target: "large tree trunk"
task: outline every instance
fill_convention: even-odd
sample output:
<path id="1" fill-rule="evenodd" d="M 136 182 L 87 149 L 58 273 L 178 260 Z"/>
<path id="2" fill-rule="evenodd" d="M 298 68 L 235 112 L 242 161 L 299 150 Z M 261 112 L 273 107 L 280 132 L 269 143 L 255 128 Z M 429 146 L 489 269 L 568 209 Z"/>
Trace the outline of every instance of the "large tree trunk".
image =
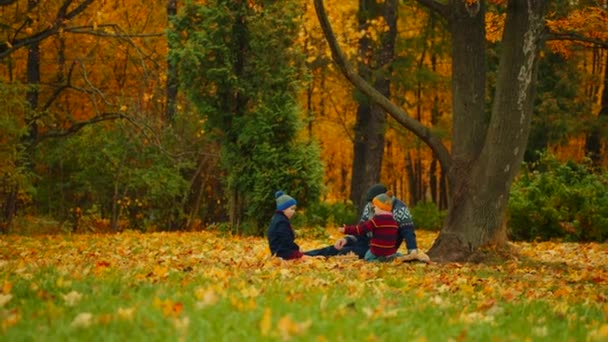
<path id="1" fill-rule="evenodd" d="M 384 150 L 384 143 L 386 119 L 386 114 L 384 109 L 374 102 L 365 98 L 359 100 L 355 126 L 354 155 L 351 183 L 351 201 L 357 205 L 359 210 L 363 208 L 365 201 L 364 196 L 368 188 L 380 180 L 381 168 Z M 370 20 L 382 16 L 389 27 L 388 31 L 382 38 L 381 46 L 377 49 L 367 37 L 360 38 L 359 47 L 359 56 L 362 61 L 359 65 L 359 75 L 367 81 L 373 84 L 375 89 L 386 97 L 390 97 L 390 83 L 386 68 L 391 63 L 394 56 L 394 44 L 396 36 L 396 18 L 397 0 L 386 0 L 382 6 L 371 0 L 361 0 L 359 7 L 359 21 L 360 29 L 366 29 Z"/>
<path id="2" fill-rule="evenodd" d="M 600 127 L 602 122 L 604 122 L 603 118 L 608 117 L 608 56 L 605 56 L 604 76 L 603 74 L 604 84 L 600 101 L 601 105 L 597 120 L 598 124 L 593 127 L 586 139 L 585 151 L 587 156 L 590 158 L 594 166 L 599 167 L 602 163 L 602 145 L 601 136 L 602 136 Z"/>
<path id="3" fill-rule="evenodd" d="M 545 0 L 530 1 L 522 0 L 511 0 L 508 4 L 495 96 L 486 135 L 486 121 L 481 118 L 485 114 L 477 106 L 483 106 L 484 92 L 480 89 L 463 94 L 458 91 L 469 88 L 473 82 L 483 88 L 484 64 L 474 65 L 470 60 L 476 57 L 485 58 L 482 51 L 471 53 L 470 49 L 484 46 L 478 41 L 469 46 L 462 40 L 481 39 L 471 37 L 483 33 L 483 5 L 476 16 L 471 17 L 470 10 L 463 10 L 466 5 L 461 2 L 453 9 L 456 14 L 450 25 L 454 41 L 453 71 L 454 105 L 454 163 L 449 175 L 451 201 L 445 226 L 429 252 L 431 258 L 438 261 L 465 260 L 481 246 L 503 242 L 506 236 L 505 215 L 512 182 L 519 170 L 527 143 L 531 119 L 539 50 L 544 22 Z M 469 96 L 480 103 L 458 103 L 461 96 Z M 470 117 L 472 111 L 476 112 L 477 117 Z"/>

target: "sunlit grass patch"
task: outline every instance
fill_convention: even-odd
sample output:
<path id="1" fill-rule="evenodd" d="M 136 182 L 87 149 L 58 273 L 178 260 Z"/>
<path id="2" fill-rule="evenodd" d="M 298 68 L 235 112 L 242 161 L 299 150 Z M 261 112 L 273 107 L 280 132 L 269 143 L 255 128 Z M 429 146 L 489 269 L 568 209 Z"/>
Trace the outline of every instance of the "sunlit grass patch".
<path id="1" fill-rule="evenodd" d="M 596 259 L 606 257 L 605 246 L 590 244 L 572 254 L 565 253 L 560 244 L 546 245 L 518 244 L 519 257 L 500 264 L 475 264 L 367 263 L 350 256 L 284 261 L 269 256 L 265 238 L 228 237 L 205 231 L 194 233 L 167 233 L 141 234 L 133 232 L 110 235 L 5 236 L 0 243 L 0 338 L 10 341 L 33 340 L 57 341 L 72 340 L 282 340 L 418 340 L 422 341 L 477 340 L 519 341 L 524 339 L 560 341 L 606 340 L 608 267 Z M 436 234 L 422 231 L 417 234 L 422 248 L 428 250 Z M 327 245 L 327 240 L 302 240 L 301 245 L 306 248 Z"/>

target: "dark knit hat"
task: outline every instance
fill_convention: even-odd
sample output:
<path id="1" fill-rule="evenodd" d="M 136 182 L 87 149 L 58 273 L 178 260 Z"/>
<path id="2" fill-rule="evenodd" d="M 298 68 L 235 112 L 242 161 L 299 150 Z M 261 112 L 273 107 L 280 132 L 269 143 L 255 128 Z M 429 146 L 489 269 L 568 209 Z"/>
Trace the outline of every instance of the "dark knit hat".
<path id="1" fill-rule="evenodd" d="M 372 202 L 374 206 L 378 208 L 388 212 L 392 211 L 393 199 L 393 195 L 392 191 L 388 191 L 385 193 L 380 194 L 373 198 Z"/>
<path id="2" fill-rule="evenodd" d="M 366 198 L 365 198 L 367 202 L 371 202 L 374 198 L 380 194 L 385 193 L 387 190 L 386 186 L 380 183 L 374 185 L 369 188 L 366 194 Z"/>
<path id="3" fill-rule="evenodd" d="M 275 193 L 276 202 L 277 206 L 277 210 L 284 210 L 288 208 L 297 204 L 296 200 L 282 191 L 280 190 Z"/>

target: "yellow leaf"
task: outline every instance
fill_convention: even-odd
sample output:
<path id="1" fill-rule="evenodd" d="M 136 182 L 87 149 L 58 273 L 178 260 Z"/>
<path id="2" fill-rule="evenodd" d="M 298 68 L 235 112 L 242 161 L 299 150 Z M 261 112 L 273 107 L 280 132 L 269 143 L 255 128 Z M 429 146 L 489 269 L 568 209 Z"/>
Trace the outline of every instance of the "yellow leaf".
<path id="1" fill-rule="evenodd" d="M 195 291 L 195 297 L 200 301 L 198 302 L 197 303 L 197 308 L 201 309 L 202 308 L 216 304 L 218 302 L 219 298 L 217 294 L 213 289 L 209 289 L 197 288 Z"/>
<path id="2" fill-rule="evenodd" d="M 245 297 L 254 298 L 258 296 L 260 292 L 258 289 L 252 286 L 249 287 L 241 290 L 241 294 Z"/>
<path id="3" fill-rule="evenodd" d="M 83 313 L 79 313 L 71 323 L 71 326 L 74 327 L 80 328 L 81 327 L 87 327 L 91 325 L 93 316 L 91 313 L 85 312 Z"/>
<path id="4" fill-rule="evenodd" d="M 2 307 L 12 299 L 12 295 L 10 294 L 0 294 L 0 308 Z"/>
<path id="5" fill-rule="evenodd" d="M 312 324 L 312 320 L 308 320 L 304 322 L 299 323 L 293 321 L 290 315 L 286 315 L 278 321 L 277 326 L 279 332 L 283 340 L 287 340 L 294 336 L 300 335 L 307 331 Z"/>
<path id="6" fill-rule="evenodd" d="M 133 317 L 135 312 L 135 308 L 131 307 L 133 308 L 118 308 L 118 317 L 123 320 L 132 320 Z"/>
<path id="7" fill-rule="evenodd" d="M 153 274 L 161 278 L 167 277 L 169 271 L 168 267 L 160 265 L 155 265 L 153 270 Z"/>
<path id="8" fill-rule="evenodd" d="M 17 310 L 8 311 L 8 313 L 5 313 L 5 315 L 1 323 L 1 328 L 5 329 L 9 327 L 13 326 L 18 323 L 21 317 Z"/>
<path id="9" fill-rule="evenodd" d="M 177 318 L 173 320 L 173 324 L 177 331 L 181 333 L 181 334 L 185 334 L 187 332 L 190 322 L 190 320 L 188 316 L 181 318 L 182 319 Z"/>
<path id="10" fill-rule="evenodd" d="M 262 336 L 268 336 L 272 326 L 272 313 L 270 308 L 265 308 L 262 318 L 260 322 L 260 331 Z"/>
<path id="11" fill-rule="evenodd" d="M 608 324 L 604 324 L 601 326 L 596 330 L 594 330 L 590 332 L 588 337 L 589 337 L 588 341 L 604 341 L 608 340 Z"/>
<path id="12" fill-rule="evenodd" d="M 9 294 L 11 292 L 12 288 L 12 284 L 8 281 L 4 281 L 2 289 L 2 293 L 7 294 Z"/>
<path id="13" fill-rule="evenodd" d="M 63 295 L 63 298 L 67 306 L 74 306 L 82 299 L 82 295 L 78 292 L 76 291 L 72 291 L 67 294 Z"/>

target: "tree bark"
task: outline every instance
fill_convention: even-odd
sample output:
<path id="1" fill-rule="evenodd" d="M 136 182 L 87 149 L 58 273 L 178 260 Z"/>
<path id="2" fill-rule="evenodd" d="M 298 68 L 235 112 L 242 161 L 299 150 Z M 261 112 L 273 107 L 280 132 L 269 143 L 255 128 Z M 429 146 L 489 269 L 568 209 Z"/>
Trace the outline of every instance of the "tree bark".
<path id="1" fill-rule="evenodd" d="M 351 182 L 351 201 L 356 204 L 359 212 L 365 204 L 365 195 L 368 188 L 374 184 L 379 182 L 383 157 L 386 126 L 386 113 L 382 107 L 366 98 L 358 99 L 358 106 L 355 126 L 354 155 Z M 368 28 L 370 20 L 382 16 L 390 29 L 383 36 L 379 47 L 374 46 L 373 42 L 366 36 L 362 37 L 359 42 L 359 57 L 362 62 L 359 65 L 359 75 L 368 82 L 373 84 L 374 88 L 385 97 L 390 98 L 390 81 L 387 74 L 394 56 L 394 45 L 396 37 L 397 0 L 385 0 L 382 6 L 374 0 L 359 0 L 359 29 L 364 31 Z"/>
<path id="2" fill-rule="evenodd" d="M 461 23 L 451 28 L 455 47 L 453 64 L 454 109 L 454 167 L 450 170 L 449 181 L 452 196 L 445 225 L 428 254 L 435 261 L 464 261 L 481 246 L 501 243 L 506 240 L 505 216 L 511 184 L 519 170 L 527 143 L 531 120 L 539 51 L 544 23 L 545 0 L 532 1 L 520 0 L 510 0 L 508 4 L 496 89 L 489 122 L 485 121 L 483 111 L 479 110 L 476 117 L 467 117 L 476 107 L 484 105 L 457 100 L 462 96 L 458 91 L 476 82 L 480 88 L 484 82 L 477 80 L 471 81 L 471 77 L 480 77 L 484 72 L 479 66 L 475 67 L 464 57 L 470 52 L 456 48 L 464 44 L 462 34 L 471 26 L 475 32 L 483 33 L 483 4 L 478 13 L 482 15 L 478 20 L 469 22 L 466 11 L 461 11 L 465 4 L 461 3 L 455 22 Z M 483 102 L 483 90 L 479 90 L 468 93 Z M 460 72 L 471 68 L 468 75 Z"/>
<path id="3" fill-rule="evenodd" d="M 608 57 L 605 57 L 604 76 L 603 75 L 604 83 L 600 103 L 600 109 L 597 120 L 598 124 L 593 127 L 586 139 L 585 151 L 587 156 L 591 159 L 593 166 L 598 167 L 602 164 L 602 145 L 601 136 L 602 136 L 600 127 L 604 121 L 608 118 Z"/>
<path id="4" fill-rule="evenodd" d="M 166 98 L 165 118 L 168 123 L 172 123 L 176 114 L 177 100 L 179 78 L 178 77 L 177 66 L 172 61 L 168 60 L 167 65 Z M 177 0 L 167 0 L 167 4 L 166 8 L 168 21 L 177 14 Z M 168 47 L 171 49 L 171 46 Z"/>

